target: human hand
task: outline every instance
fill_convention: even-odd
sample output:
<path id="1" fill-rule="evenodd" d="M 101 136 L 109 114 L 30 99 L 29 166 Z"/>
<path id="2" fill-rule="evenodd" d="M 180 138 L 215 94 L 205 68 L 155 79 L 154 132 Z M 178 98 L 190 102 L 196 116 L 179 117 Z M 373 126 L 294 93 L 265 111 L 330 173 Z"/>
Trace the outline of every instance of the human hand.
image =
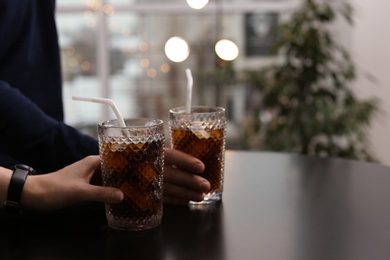
<path id="1" fill-rule="evenodd" d="M 95 172 L 100 171 L 100 164 L 98 156 L 89 156 L 58 171 L 48 174 L 28 176 L 22 194 L 21 201 L 21 205 L 27 208 L 39 210 L 51 210 L 60 208 L 80 202 L 89 201 L 93 201 L 107 203 L 118 203 L 123 200 L 124 196 L 122 191 L 116 188 L 91 185 L 90 181 Z"/>
<path id="2" fill-rule="evenodd" d="M 198 159 L 180 151 L 173 149 L 166 148 L 165 151 L 164 184 L 164 203 L 180 205 L 188 204 L 189 201 L 202 201 L 204 198 L 204 193 L 207 193 L 211 187 L 209 182 L 205 179 L 196 174 L 198 174 L 203 172 L 205 168 L 204 164 Z"/>

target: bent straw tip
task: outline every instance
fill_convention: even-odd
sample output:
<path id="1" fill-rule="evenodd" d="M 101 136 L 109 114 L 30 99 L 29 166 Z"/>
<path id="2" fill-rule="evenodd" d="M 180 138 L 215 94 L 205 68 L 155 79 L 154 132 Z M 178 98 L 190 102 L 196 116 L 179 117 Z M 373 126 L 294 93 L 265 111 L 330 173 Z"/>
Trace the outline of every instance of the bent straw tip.
<path id="1" fill-rule="evenodd" d="M 72 100 L 87 101 L 91 101 L 91 98 L 82 97 L 78 96 L 72 96 Z"/>

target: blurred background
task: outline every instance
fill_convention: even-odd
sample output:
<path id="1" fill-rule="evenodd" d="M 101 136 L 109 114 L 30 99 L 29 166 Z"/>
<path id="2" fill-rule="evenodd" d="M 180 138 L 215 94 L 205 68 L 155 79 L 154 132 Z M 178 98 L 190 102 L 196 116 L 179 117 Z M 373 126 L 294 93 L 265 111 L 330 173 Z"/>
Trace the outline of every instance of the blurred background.
<path id="1" fill-rule="evenodd" d="M 388 116 L 390 109 L 390 32 L 385 26 L 389 20 L 386 10 L 390 10 L 390 2 L 386 0 L 315 1 L 302 0 L 112 0 L 57 0 L 57 24 L 62 52 L 65 114 L 65 122 L 87 133 L 96 136 L 96 123 L 115 117 L 109 108 L 98 104 L 72 101 L 71 96 L 107 97 L 114 100 L 125 117 L 158 117 L 167 122 L 169 108 L 185 105 L 187 80 L 184 69 L 190 68 L 194 79 L 192 105 L 214 105 L 226 107 L 228 117 L 227 149 L 268 150 L 377 161 L 390 166 L 390 141 L 386 134 L 390 132 L 390 122 Z M 337 66 L 345 67 L 344 60 L 335 57 L 336 68 L 328 75 L 337 79 L 337 88 L 326 86 L 327 94 L 320 96 L 318 81 L 309 88 L 316 91 L 308 92 L 301 98 L 284 88 L 278 93 L 273 92 L 276 80 L 274 66 L 284 75 L 296 79 L 296 75 L 303 75 L 306 67 L 313 68 L 313 62 L 318 60 L 311 50 L 324 47 L 327 52 L 337 51 L 337 47 L 327 46 L 329 39 L 318 45 L 307 45 L 323 31 L 320 23 L 324 23 L 334 42 L 340 45 L 350 55 L 342 56 L 353 64 L 353 70 L 342 71 L 341 79 L 335 74 L 340 71 Z M 304 49 L 305 60 L 301 60 L 299 55 L 289 59 L 288 49 L 296 43 L 306 47 L 293 51 L 294 55 Z M 347 109 L 344 114 L 358 113 L 350 122 L 337 117 L 346 103 Z M 302 100 L 315 110 L 315 117 L 308 116 L 307 110 L 300 107 L 297 100 Z M 311 18 L 302 16 L 309 4 L 317 8 Z M 314 73 L 321 78 L 328 66 L 323 62 Z M 335 113 L 329 111 L 329 97 L 335 101 L 337 108 Z M 308 135 L 301 135 L 305 128 L 319 130 Z M 353 9 L 351 13 L 342 8 L 342 3 L 348 3 Z M 310 36 L 303 28 L 314 28 L 316 35 Z M 354 22 L 350 24 L 342 18 L 349 15 Z M 294 118 L 286 111 L 293 112 L 298 121 L 288 124 Z M 328 104 L 323 110 L 314 104 Z M 321 2 L 331 4 L 331 8 L 323 7 Z M 337 96 L 343 96 L 344 103 L 340 103 Z M 266 142 L 273 138 L 281 142 Z M 228 40 L 217 47 L 220 40 Z M 285 74 L 286 63 L 290 74 Z M 360 150 L 364 146 L 364 157 Z M 337 120 L 344 122 L 336 125 Z M 323 121 L 329 117 L 332 121 Z M 295 69 L 293 76 L 291 68 Z"/>

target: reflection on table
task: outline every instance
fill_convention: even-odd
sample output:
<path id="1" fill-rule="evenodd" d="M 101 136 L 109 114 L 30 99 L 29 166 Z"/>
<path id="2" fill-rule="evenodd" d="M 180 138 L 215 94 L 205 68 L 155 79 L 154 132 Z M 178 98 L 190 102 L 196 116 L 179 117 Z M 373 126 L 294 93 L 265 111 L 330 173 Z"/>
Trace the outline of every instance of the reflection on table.
<path id="1" fill-rule="evenodd" d="M 176 206 L 164 206 L 163 224 L 159 227 L 146 232 L 128 233 L 113 231 L 107 227 L 102 204 L 87 203 L 48 213 L 36 212 L 26 212 L 19 217 L 9 216 L 0 209 L 0 259 L 177 259 L 225 259 L 283 259 L 310 260 L 317 259 L 365 260 L 390 259 L 390 168 L 377 164 L 337 159 L 329 159 L 286 154 L 259 152 L 228 151 L 226 157 L 225 189 L 222 203 L 204 207 Z"/>

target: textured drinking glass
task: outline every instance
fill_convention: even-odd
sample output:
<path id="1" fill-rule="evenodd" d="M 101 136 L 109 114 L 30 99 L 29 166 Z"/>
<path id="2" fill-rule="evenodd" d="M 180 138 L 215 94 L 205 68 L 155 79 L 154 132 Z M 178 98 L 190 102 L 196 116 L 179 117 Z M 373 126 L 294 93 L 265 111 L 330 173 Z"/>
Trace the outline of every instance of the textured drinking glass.
<path id="1" fill-rule="evenodd" d="M 104 122 L 98 125 L 98 129 L 99 149 L 103 183 L 104 186 L 109 186 L 118 188 L 122 190 L 125 196 L 123 201 L 119 204 L 106 204 L 105 208 L 108 225 L 113 229 L 129 231 L 140 231 L 152 228 L 158 226 L 161 222 L 163 211 L 163 186 L 164 146 L 165 141 L 163 121 L 158 119 L 125 119 L 125 127 L 119 126 L 118 120 L 112 120 Z"/>
<path id="2" fill-rule="evenodd" d="M 226 122 L 225 109 L 220 107 L 211 107 L 199 106 L 197 107 L 192 107 L 190 113 L 187 113 L 185 107 L 174 108 L 169 110 L 169 126 L 171 143 L 171 147 L 189 154 L 201 160 L 205 165 L 205 171 L 200 175 L 208 180 L 211 184 L 211 191 L 205 195 L 205 199 L 201 203 L 191 202 L 193 204 L 203 204 L 216 202 L 221 200 L 222 196 L 224 176 L 225 144 L 226 134 Z"/>

